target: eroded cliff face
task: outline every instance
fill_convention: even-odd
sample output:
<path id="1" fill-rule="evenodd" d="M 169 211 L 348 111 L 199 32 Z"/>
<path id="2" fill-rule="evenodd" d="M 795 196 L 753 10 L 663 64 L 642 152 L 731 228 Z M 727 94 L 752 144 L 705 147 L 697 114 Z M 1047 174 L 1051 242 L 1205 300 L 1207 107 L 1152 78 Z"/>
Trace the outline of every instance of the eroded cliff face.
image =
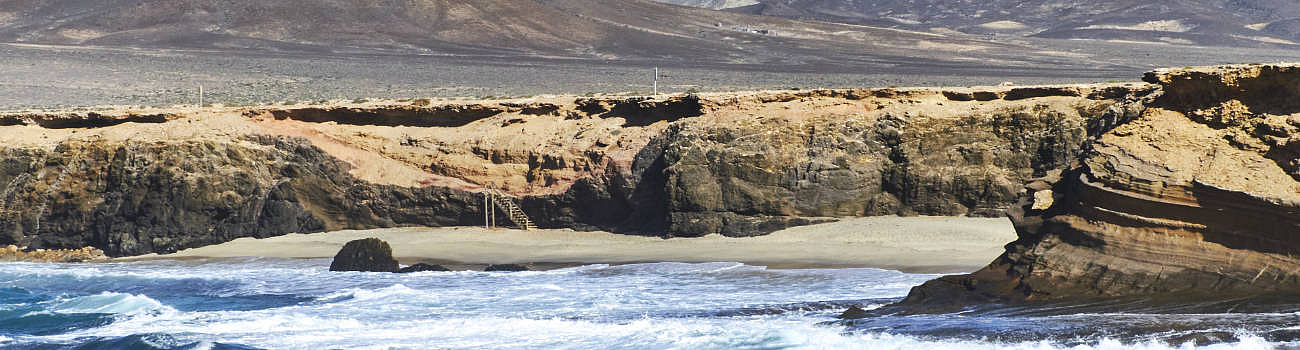
<path id="1" fill-rule="evenodd" d="M 1170 300 L 1219 300 L 1276 293 L 1300 293 L 1300 184 L 1297 168 L 1300 141 L 1300 67 L 1255 65 L 1155 71 L 1145 78 L 1161 85 L 1163 93 L 1140 117 L 1100 136 L 1080 159 L 1064 171 L 1028 185 L 1030 192 L 1010 214 L 1020 238 L 989 266 L 969 275 L 943 277 L 915 288 L 902 304 L 914 311 L 944 311 L 972 303 L 1077 301 L 1099 298 L 1130 297 L 1166 298 Z"/>
<path id="2" fill-rule="evenodd" d="M 0 214 L 7 240 L 33 249 L 95 246 L 113 256 L 160 253 L 224 242 L 242 237 L 269 237 L 288 233 L 404 225 L 470 225 L 478 214 L 473 193 L 437 187 L 405 187 L 362 182 L 347 173 L 348 165 L 329 156 L 302 139 L 270 136 L 250 136 L 240 139 L 220 141 L 148 142 L 144 141 L 72 140 L 59 143 L 52 151 L 36 149 L 5 149 L 0 174 L 9 181 L 0 196 Z"/>
<path id="3" fill-rule="evenodd" d="M 1088 140 L 1142 114 L 1154 85 L 1129 84 L 1061 87 L 929 89 L 826 90 L 669 97 L 545 97 L 506 101 L 379 101 L 345 105 L 311 105 L 147 110 L 120 108 L 93 111 L 19 112 L 0 115 L 0 153 L 0 241 L 36 248 L 99 247 L 114 256 L 171 251 L 249 237 L 352 228 L 481 224 L 481 190 L 493 185 L 518 198 L 520 205 L 541 227 L 566 227 L 674 237 L 708 235 L 753 236 L 793 226 L 845 217 L 877 215 L 1001 215 L 1024 193 L 1023 183 L 1066 165 L 1083 153 Z"/>
<path id="4" fill-rule="evenodd" d="M 964 92 L 906 91 L 880 90 L 866 96 L 811 100 L 799 110 L 790 110 L 788 104 L 734 101 L 720 105 L 708 118 L 686 121 L 670 131 L 664 155 L 667 201 L 670 208 L 670 234 L 682 236 L 715 233 L 738 236 L 768 232 L 808 218 L 825 218 L 884 215 L 999 216 L 1021 195 L 1024 182 L 1064 165 L 1080 153 L 1088 135 L 1140 113 L 1143 89 L 1108 96 L 1103 89 L 1063 88 L 1008 101 L 1002 96 L 1021 96 L 1027 88 L 984 93 L 996 97 L 984 102 L 960 97 Z"/>

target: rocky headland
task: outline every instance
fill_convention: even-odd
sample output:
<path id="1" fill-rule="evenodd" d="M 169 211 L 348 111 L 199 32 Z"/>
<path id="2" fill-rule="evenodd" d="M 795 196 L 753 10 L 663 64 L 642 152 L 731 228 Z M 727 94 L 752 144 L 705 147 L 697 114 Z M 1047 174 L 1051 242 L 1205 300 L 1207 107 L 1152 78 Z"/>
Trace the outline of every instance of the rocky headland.
<path id="1" fill-rule="evenodd" d="M 944 277 L 916 287 L 900 305 L 908 312 L 945 312 L 976 303 L 1074 302 L 1100 299 L 1141 298 L 1174 302 L 1241 299 L 1272 295 L 1300 293 L 1300 240 L 1300 135 L 1300 67 L 1288 65 L 1249 65 L 1158 70 L 1146 75 L 1145 80 L 1160 86 L 1160 94 L 1139 117 L 1098 136 L 1071 165 L 1028 184 L 1025 197 L 1008 212 L 1020 238 L 1007 246 L 1006 252 L 982 270 L 966 275 Z"/>

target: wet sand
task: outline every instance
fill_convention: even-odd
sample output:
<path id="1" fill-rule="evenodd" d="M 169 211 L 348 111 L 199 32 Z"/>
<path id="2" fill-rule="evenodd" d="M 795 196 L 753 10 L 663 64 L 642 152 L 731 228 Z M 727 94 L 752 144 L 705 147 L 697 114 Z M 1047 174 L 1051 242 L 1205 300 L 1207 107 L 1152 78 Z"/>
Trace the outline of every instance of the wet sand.
<path id="1" fill-rule="evenodd" d="M 332 258 L 346 241 L 370 237 L 388 241 L 401 264 L 425 262 L 462 266 L 511 263 L 528 263 L 538 267 L 555 267 L 575 264 L 663 262 L 738 262 L 775 268 L 837 268 L 866 267 L 890 269 L 916 273 L 946 273 L 969 272 L 982 267 L 1002 253 L 1005 244 L 1016 238 L 1009 221 L 1003 218 L 919 217 L 867 217 L 793 228 L 758 237 L 732 238 L 715 235 L 697 238 L 666 239 L 599 232 L 583 232 L 564 229 L 540 230 L 487 229 L 480 227 L 402 228 L 339 231 L 310 234 L 294 234 L 264 239 L 242 238 L 223 244 L 192 249 L 165 255 L 147 255 L 116 260 L 209 258 L 256 256 L 286 258 Z"/>

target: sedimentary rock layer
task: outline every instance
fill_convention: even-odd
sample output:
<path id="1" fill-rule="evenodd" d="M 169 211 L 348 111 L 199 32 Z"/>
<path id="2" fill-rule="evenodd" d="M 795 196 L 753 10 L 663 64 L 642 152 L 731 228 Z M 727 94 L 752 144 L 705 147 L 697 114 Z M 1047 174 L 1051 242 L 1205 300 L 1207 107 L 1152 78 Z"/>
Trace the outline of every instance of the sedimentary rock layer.
<path id="1" fill-rule="evenodd" d="M 844 217 L 879 215 L 1000 215 L 1023 194 L 1022 183 L 1062 167 L 1082 153 L 1087 140 L 1139 115 L 1155 86 L 1143 84 L 1093 86 L 938 89 L 819 90 L 667 97 L 542 97 L 504 101 L 378 101 L 350 104 L 154 109 L 105 108 L 89 111 L 19 112 L 0 115 L 0 120 L 13 120 L 0 133 L 0 244 L 14 243 L 34 248 L 100 247 L 113 256 L 172 251 L 248 237 L 351 228 L 424 225 L 481 225 L 483 188 L 496 187 L 513 196 L 528 215 L 542 227 L 566 227 L 674 237 L 713 234 L 750 237 L 792 226 Z"/>
<path id="2" fill-rule="evenodd" d="M 1300 161 L 1300 103 L 1300 67 L 1252 65 L 1154 71 L 1145 78 L 1161 85 L 1162 93 L 1139 118 L 1101 135 L 1074 165 L 1057 175 L 1030 184 L 1025 198 L 1010 214 L 1020 237 L 1004 254 L 987 267 L 973 274 L 940 278 L 913 289 L 903 304 L 921 311 L 947 310 L 972 302 L 1046 302 L 1135 296 L 1188 300 L 1216 300 L 1276 293 L 1300 293 L 1300 176 L 1295 167 Z"/>

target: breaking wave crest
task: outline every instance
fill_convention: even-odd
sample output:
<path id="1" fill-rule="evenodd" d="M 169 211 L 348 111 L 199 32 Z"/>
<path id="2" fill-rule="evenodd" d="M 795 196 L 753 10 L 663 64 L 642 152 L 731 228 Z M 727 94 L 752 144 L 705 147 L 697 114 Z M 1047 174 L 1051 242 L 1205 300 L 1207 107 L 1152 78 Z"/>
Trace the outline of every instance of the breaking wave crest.
<path id="1" fill-rule="evenodd" d="M 99 294 L 72 298 L 58 303 L 48 309 L 53 312 L 67 314 L 129 314 L 149 312 L 176 312 L 176 310 L 146 296 L 121 293 L 104 292 Z"/>

